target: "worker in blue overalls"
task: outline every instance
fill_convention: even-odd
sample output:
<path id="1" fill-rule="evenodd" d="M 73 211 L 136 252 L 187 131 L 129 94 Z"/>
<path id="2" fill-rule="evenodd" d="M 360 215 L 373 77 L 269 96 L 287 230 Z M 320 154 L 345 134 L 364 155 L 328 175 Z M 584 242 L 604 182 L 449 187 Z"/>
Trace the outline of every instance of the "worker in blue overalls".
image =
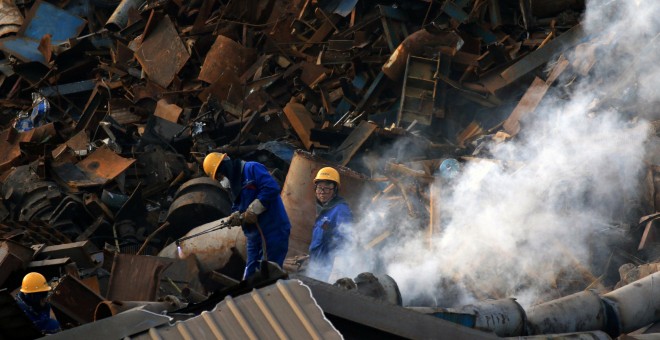
<path id="1" fill-rule="evenodd" d="M 51 317 L 51 307 L 47 300 L 51 288 L 43 275 L 36 272 L 31 272 L 24 276 L 19 294 L 17 294 L 16 299 L 18 305 L 41 332 L 45 334 L 52 334 L 60 331 L 60 326 L 59 322 Z"/>
<path id="2" fill-rule="evenodd" d="M 287 253 L 291 225 L 280 196 L 280 187 L 262 163 L 231 159 L 227 154 L 214 152 L 207 155 L 204 160 L 203 167 L 206 174 L 210 177 L 219 181 L 226 177 L 230 184 L 232 200 L 233 200 L 232 213 L 228 221 L 229 225 L 241 226 L 247 240 L 247 259 L 243 279 L 247 278 L 257 270 L 260 260 L 265 257 L 269 261 L 277 263 L 281 268 Z"/>
<path id="3" fill-rule="evenodd" d="M 349 235 L 349 229 L 353 221 L 352 213 L 346 201 L 338 195 L 340 186 L 340 176 L 337 170 L 331 167 L 325 167 L 319 170 L 314 180 L 317 209 L 317 216 L 312 233 L 312 238 L 309 249 L 310 254 L 308 275 L 319 280 L 327 281 L 331 273 L 336 253 L 341 247 L 345 245 Z"/>

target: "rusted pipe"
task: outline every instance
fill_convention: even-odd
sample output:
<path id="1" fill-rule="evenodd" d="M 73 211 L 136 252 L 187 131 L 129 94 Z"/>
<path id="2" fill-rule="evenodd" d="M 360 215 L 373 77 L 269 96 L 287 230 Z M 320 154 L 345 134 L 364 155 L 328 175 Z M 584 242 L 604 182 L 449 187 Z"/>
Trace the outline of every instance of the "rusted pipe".
<path id="1" fill-rule="evenodd" d="M 519 336 L 505 339 L 530 340 L 552 340 L 550 339 L 565 340 L 569 339 L 572 340 L 611 340 L 612 338 L 606 333 L 602 331 L 593 331 L 591 332 L 568 333 L 554 334 L 549 334 L 529 336 Z"/>
<path id="2" fill-rule="evenodd" d="M 628 333 L 644 326 L 660 320 L 660 272 L 657 272 L 613 291 L 603 295 L 602 297 L 606 304 L 612 308 L 615 313 L 617 320 L 612 320 L 616 325 L 619 333 Z"/>
<path id="3" fill-rule="evenodd" d="M 190 288 L 191 287 L 186 287 L 182 289 L 181 296 L 186 299 L 189 303 L 198 303 L 204 301 L 208 298 L 207 296 Z"/>
<path id="4" fill-rule="evenodd" d="M 469 305 L 464 306 L 456 310 L 461 313 L 475 314 L 475 328 L 479 329 L 492 331 L 499 336 L 517 336 L 522 335 L 525 329 L 526 314 L 523 308 L 512 298 L 503 299 L 482 301 Z"/>
<path id="5" fill-rule="evenodd" d="M 246 246 L 246 239 L 240 227 L 226 228 L 211 232 L 199 237 L 195 237 L 181 241 L 178 250 L 175 243 L 171 243 L 160 252 L 157 256 L 172 258 L 184 258 L 192 254 L 196 256 L 199 266 L 200 272 L 205 273 L 215 270 L 220 270 L 228 263 L 233 253 L 232 248 L 236 248 L 239 254 L 243 259 L 247 259 Z M 185 236 L 196 234 L 218 226 L 220 223 L 225 222 L 228 218 L 224 218 L 197 227 L 189 231 Z"/>
<path id="6" fill-rule="evenodd" d="M 181 303 L 175 296 L 167 296 L 164 301 L 159 302 L 147 301 L 104 301 L 99 303 L 96 308 L 94 314 L 94 321 L 96 321 L 110 317 L 133 308 L 140 307 L 145 310 L 160 314 L 164 311 L 170 312 L 184 307 L 187 304 Z"/>
<path id="7" fill-rule="evenodd" d="M 125 28 L 128 22 L 129 12 L 133 9 L 137 9 L 146 1 L 142 0 L 122 0 L 106 23 L 104 27 L 108 30 L 113 32 L 117 32 Z"/>
<path id="8" fill-rule="evenodd" d="M 169 208 L 166 220 L 171 223 L 171 227 L 164 231 L 162 234 L 170 237 L 176 239 L 180 238 L 191 229 L 227 216 L 231 213 L 232 202 L 229 193 L 223 188 L 219 182 L 205 176 L 192 179 L 182 184 L 175 194 L 174 199 Z"/>
<path id="9" fill-rule="evenodd" d="M 455 322 L 473 328 L 492 332 L 502 337 L 509 336 L 519 336 L 524 334 L 525 328 L 526 314 L 523 308 L 512 298 L 491 300 L 478 302 L 458 308 L 409 307 L 408 308 L 415 311 Z"/>
<path id="10" fill-rule="evenodd" d="M 581 332 L 601 330 L 605 329 L 607 325 L 607 321 L 605 305 L 596 292 L 589 290 L 570 295 L 534 306 L 528 309 L 527 314 L 527 334 L 533 335 L 542 334 L 553 334 L 571 332 Z"/>
<path id="11" fill-rule="evenodd" d="M 209 274 L 209 279 L 210 279 L 215 282 L 223 285 L 229 287 L 237 285 L 241 282 L 240 281 L 232 278 L 224 274 L 215 271 L 211 271 Z"/>

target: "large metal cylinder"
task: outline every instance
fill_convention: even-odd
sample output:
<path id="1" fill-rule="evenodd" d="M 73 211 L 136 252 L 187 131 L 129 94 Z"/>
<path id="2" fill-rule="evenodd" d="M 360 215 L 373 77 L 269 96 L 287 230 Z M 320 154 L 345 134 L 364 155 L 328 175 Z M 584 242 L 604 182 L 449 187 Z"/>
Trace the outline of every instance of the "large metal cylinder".
<path id="1" fill-rule="evenodd" d="M 352 280 L 356 283 L 356 288 L 359 293 L 397 305 L 402 305 L 402 298 L 397 284 L 390 276 L 385 274 L 376 275 L 366 272 L 360 274 Z"/>
<path id="2" fill-rule="evenodd" d="M 228 216 L 231 212 L 232 202 L 229 193 L 221 186 L 219 182 L 208 177 L 200 177 L 185 182 L 175 193 L 174 200 L 170 206 L 168 211 L 167 220 L 171 225 L 163 234 L 176 239 L 180 237 L 193 228 L 218 219 Z"/>
<path id="3" fill-rule="evenodd" d="M 517 336 L 522 335 L 525 329 L 525 325 L 526 315 L 524 309 L 512 298 L 505 299 L 481 301 L 473 304 L 464 306 L 458 309 L 457 312 L 471 314 L 475 314 L 475 323 L 474 328 L 492 331 L 499 336 Z"/>
<path id="4" fill-rule="evenodd" d="M 612 338 L 606 333 L 602 331 L 593 331 L 591 332 L 568 333 L 554 334 L 549 334 L 529 336 L 523 336 L 511 338 L 506 339 L 527 340 L 549 340 L 553 339 L 562 340 L 611 340 Z"/>
<path id="5" fill-rule="evenodd" d="M 240 227 L 234 227 L 217 230 L 181 241 L 178 249 L 175 243 L 170 244 L 160 251 L 158 256 L 172 258 L 184 258 L 195 253 L 201 273 L 207 273 L 213 270 L 220 270 L 228 263 L 233 253 L 232 248 L 236 248 L 243 259 L 247 259 L 246 244 L 246 239 Z M 217 226 L 227 218 L 214 221 L 195 228 L 189 231 L 184 237 L 200 233 L 208 230 Z"/>
<path id="6" fill-rule="evenodd" d="M 19 221 L 47 220 L 53 212 L 58 204 L 63 199 L 64 195 L 55 182 L 41 180 L 29 164 L 12 169 L 10 173 L 5 179 L 3 183 L 1 193 L 4 200 L 9 203 L 9 207 L 12 211 L 12 219 Z"/>
<path id="7" fill-rule="evenodd" d="M 607 321 L 606 312 L 604 303 L 595 291 L 589 290 L 570 295 L 534 306 L 528 309 L 527 314 L 527 334 L 533 335 L 540 334 L 550 334 L 593 331 L 606 329 Z"/>
<path id="8" fill-rule="evenodd" d="M 316 157 L 305 151 L 297 150 L 292 159 L 282 190 L 281 197 L 292 226 L 290 235 L 288 256 L 294 256 L 307 253 L 311 239 L 313 225 L 316 217 L 316 203 L 313 180 L 320 169 L 327 166 L 332 166 L 340 172 L 341 183 L 339 195 L 346 199 L 353 212 L 355 218 L 359 217 L 359 205 L 363 194 L 372 188 L 366 176 L 345 167 L 335 165 Z"/>
<path id="9" fill-rule="evenodd" d="M 627 333 L 638 329 L 649 324 L 660 320 L 660 271 L 615 290 L 602 296 L 603 300 L 612 307 L 617 317 L 618 329 L 619 333 Z"/>
<path id="10" fill-rule="evenodd" d="M 410 309 L 425 314 L 433 315 L 433 316 L 469 327 L 492 332 L 502 337 L 509 336 L 519 336 L 524 333 L 526 316 L 524 309 L 512 298 L 493 300 L 482 301 L 457 308 L 415 307 L 407 307 Z"/>

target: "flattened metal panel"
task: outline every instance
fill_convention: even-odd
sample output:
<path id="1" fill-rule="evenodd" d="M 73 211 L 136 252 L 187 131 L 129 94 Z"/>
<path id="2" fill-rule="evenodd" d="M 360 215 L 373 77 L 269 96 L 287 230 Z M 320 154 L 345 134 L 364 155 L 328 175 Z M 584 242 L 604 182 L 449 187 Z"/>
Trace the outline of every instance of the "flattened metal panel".
<path id="1" fill-rule="evenodd" d="M 39 41 L 21 37 L 10 37 L 0 41 L 0 50 L 1 50 L 15 57 L 24 62 L 30 62 L 34 61 L 38 62 L 45 63 L 45 59 L 42 53 L 37 48 L 39 44 Z"/>
<path id="2" fill-rule="evenodd" d="M 346 166 L 359 149 L 367 140 L 372 134 L 376 130 L 377 126 L 365 120 L 360 122 L 360 123 L 351 133 L 338 148 L 338 152 L 335 159 L 340 165 Z"/>
<path id="3" fill-rule="evenodd" d="M 34 61 L 44 63 L 46 62 L 44 56 L 37 49 L 40 39 L 46 34 L 51 34 L 51 42 L 54 46 L 77 36 L 83 29 L 86 21 L 63 10 L 45 1 L 38 0 L 32 7 L 26 17 L 25 24 L 18 33 L 16 37 L 12 37 L 0 40 L 0 50 L 4 51 L 12 55 L 25 62 L 29 62 Z"/>
<path id="4" fill-rule="evenodd" d="M 311 113 L 302 104 L 294 102 L 289 102 L 284 108 L 283 110 L 287 118 L 293 127 L 294 130 L 303 143 L 306 149 L 309 150 L 313 143 L 310 138 L 311 129 L 316 126 L 311 117 Z"/>
<path id="5" fill-rule="evenodd" d="M 38 41 L 46 34 L 52 34 L 51 40 L 52 44 L 58 44 L 76 36 L 81 32 L 85 25 L 86 21 L 63 10 L 47 2 L 39 0 L 33 6 L 30 12 L 27 16 L 28 23 L 25 28 L 18 34 L 32 38 Z"/>
<path id="6" fill-rule="evenodd" d="M 155 301 L 157 296 L 162 272 L 172 263 L 163 261 L 157 257 L 122 254 L 116 254 L 114 258 L 108 290 L 106 296 L 108 300 L 119 301 Z"/>
<path id="7" fill-rule="evenodd" d="M 185 64 L 190 56 L 177 31 L 169 17 L 165 16 L 158 24 L 154 30 L 142 44 L 135 54 L 137 59 L 151 80 L 162 87 L 167 88 L 177 74 Z"/>
<path id="8" fill-rule="evenodd" d="M 214 43 L 208 53 L 207 53 L 198 78 L 208 83 L 214 83 L 223 73 L 232 72 L 236 75 L 241 75 L 254 61 L 256 54 L 252 49 L 247 48 L 227 37 L 218 35 Z"/>
<path id="9" fill-rule="evenodd" d="M 135 339 L 151 339 L 155 338 L 164 339 L 248 339 L 342 339 L 342 336 L 325 317 L 321 309 L 312 296 L 310 289 L 298 280 L 281 280 L 277 283 L 234 298 L 228 297 L 209 312 L 205 312 L 198 316 L 182 322 L 178 322 L 173 325 L 150 329 L 148 333 L 139 335 Z"/>
<path id="10" fill-rule="evenodd" d="M 34 252 L 31 248 L 27 247 L 12 241 L 7 240 L 0 243 L 0 287 L 4 283 L 11 273 L 17 270 L 25 268 L 32 257 Z"/>
<path id="11" fill-rule="evenodd" d="M 135 160 L 121 157 L 104 145 L 89 156 L 83 160 L 77 163 L 77 167 L 81 169 L 91 180 L 100 184 L 104 184 L 108 181 L 113 179 L 127 169 Z"/>
<path id="12" fill-rule="evenodd" d="M 94 318 L 94 313 L 97 306 L 100 302 L 105 300 L 79 280 L 67 274 L 59 283 L 53 292 L 50 300 L 53 307 L 58 309 L 81 324 L 92 322 Z"/>
<path id="13" fill-rule="evenodd" d="M 336 0 L 323 2 L 320 5 L 326 13 L 334 13 L 345 17 L 352 12 L 356 5 L 358 1 L 356 0 Z"/>

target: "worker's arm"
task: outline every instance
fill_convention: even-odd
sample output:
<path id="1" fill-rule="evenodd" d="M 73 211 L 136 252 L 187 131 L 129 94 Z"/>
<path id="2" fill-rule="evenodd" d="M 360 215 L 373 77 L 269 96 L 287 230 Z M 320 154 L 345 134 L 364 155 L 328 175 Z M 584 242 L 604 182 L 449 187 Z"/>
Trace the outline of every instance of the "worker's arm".
<path id="1" fill-rule="evenodd" d="M 280 194 L 280 188 L 275 180 L 268 171 L 265 166 L 259 163 L 254 163 L 252 169 L 253 173 L 253 177 L 258 190 L 257 198 L 261 203 L 265 209 L 268 209 L 271 203 L 275 201 L 279 198 Z"/>
<path id="2" fill-rule="evenodd" d="M 268 209 L 273 202 L 279 198 L 280 187 L 267 170 L 266 167 L 259 163 L 252 161 L 246 169 L 249 173 L 250 183 L 246 184 L 246 188 L 254 188 L 250 190 L 256 190 L 256 196 L 249 204 L 243 216 L 243 221 L 248 224 L 257 223 L 257 217 Z"/>
<path id="3" fill-rule="evenodd" d="M 353 218 L 352 213 L 347 204 L 341 204 L 336 207 L 337 210 L 335 216 L 335 227 L 332 231 L 331 240 L 332 248 L 334 249 L 343 247 L 349 240 L 352 234 L 351 230 L 352 228 Z"/>

